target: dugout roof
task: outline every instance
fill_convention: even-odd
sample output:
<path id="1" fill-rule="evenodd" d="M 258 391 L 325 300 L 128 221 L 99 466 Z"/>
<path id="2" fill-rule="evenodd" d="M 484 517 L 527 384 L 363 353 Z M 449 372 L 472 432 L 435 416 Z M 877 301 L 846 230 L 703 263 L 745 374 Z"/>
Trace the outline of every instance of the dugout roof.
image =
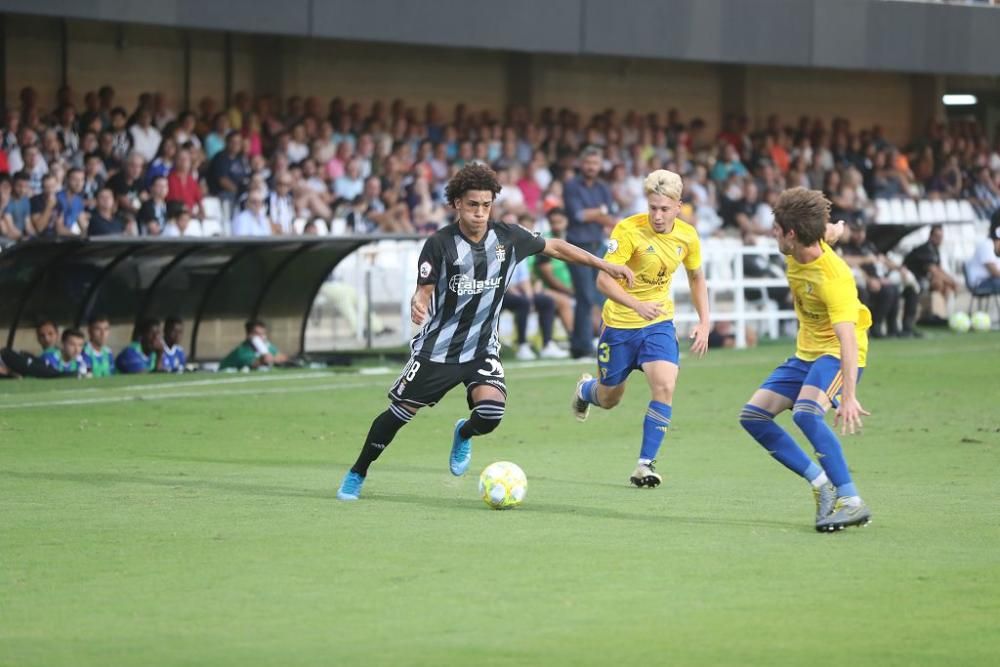
<path id="1" fill-rule="evenodd" d="M 417 238 L 408 236 L 394 237 L 383 236 L 299 237 L 284 239 L 85 239 L 33 240 L 11 246 L 0 252 L 0 327 L 4 335 L 0 345 L 35 351 L 34 323 L 43 317 L 53 319 L 61 326 L 83 327 L 93 314 L 108 314 L 113 327 L 134 326 L 143 318 L 176 315 L 185 320 L 185 344 L 189 358 L 202 361 L 219 359 L 244 338 L 243 323 L 253 317 L 268 322 L 270 339 L 285 353 L 302 354 L 308 317 L 318 290 L 337 264 L 360 247 L 377 240 Z"/>

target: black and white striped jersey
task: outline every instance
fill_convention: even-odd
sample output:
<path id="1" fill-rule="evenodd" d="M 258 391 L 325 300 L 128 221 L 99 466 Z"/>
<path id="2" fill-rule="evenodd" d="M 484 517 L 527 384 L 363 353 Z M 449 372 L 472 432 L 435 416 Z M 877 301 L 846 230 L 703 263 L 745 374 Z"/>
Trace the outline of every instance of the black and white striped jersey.
<path id="1" fill-rule="evenodd" d="M 456 222 L 438 231 L 425 242 L 418 261 L 418 285 L 435 285 L 429 316 L 410 343 L 414 357 L 442 363 L 464 363 L 488 355 L 498 355 L 500 349 L 498 329 L 499 315 L 507 285 L 517 263 L 544 249 L 545 240 L 520 226 L 497 222 L 488 222 L 486 234 L 479 243 L 473 243 L 464 236 Z"/>

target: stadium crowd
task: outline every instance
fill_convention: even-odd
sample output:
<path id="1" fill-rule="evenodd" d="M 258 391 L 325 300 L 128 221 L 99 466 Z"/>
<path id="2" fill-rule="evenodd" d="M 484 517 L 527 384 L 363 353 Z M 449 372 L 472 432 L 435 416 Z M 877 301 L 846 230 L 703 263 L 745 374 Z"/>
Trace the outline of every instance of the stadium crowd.
<path id="1" fill-rule="evenodd" d="M 683 218 L 696 225 L 702 237 L 732 236 L 750 245 L 771 234 L 771 206 L 781 189 L 799 186 L 823 190 L 834 204 L 834 214 L 857 230 L 844 249 L 858 270 L 859 289 L 876 312 L 875 335 L 913 332 L 915 295 L 922 287 L 954 293 L 957 281 L 923 266 L 921 277 L 887 259 L 865 243 L 864 227 L 875 220 L 877 198 L 967 199 L 984 219 L 1000 214 L 1000 130 L 992 140 L 977 121 L 936 122 L 904 146 L 890 142 L 880 126 L 857 128 L 847 118 L 785 120 L 773 115 L 754 128 L 746 117 L 727 115 L 716 133 L 700 118 L 685 119 L 676 108 L 661 114 L 609 109 L 588 117 L 568 109 L 544 108 L 534 115 L 516 106 L 499 115 L 458 105 L 448 113 L 432 103 L 416 109 L 398 100 L 367 105 L 335 98 L 325 105 L 316 97 L 235 94 L 228 108 L 207 97 L 195 109 L 176 112 L 162 93 L 145 93 L 129 108 L 122 107 L 111 85 L 85 94 L 79 107 L 72 89 L 60 89 L 55 109 L 41 109 L 35 89 L 22 89 L 19 108 L 7 111 L 0 139 L 0 235 L 10 241 L 71 235 L 199 236 L 207 232 L 240 236 L 340 233 L 431 233 L 451 220 L 442 195 L 449 176 L 473 160 L 493 166 L 503 186 L 494 214 L 555 234 L 596 253 L 616 220 L 644 210 L 642 178 L 662 167 L 684 176 Z M 561 319 L 568 330 L 577 329 L 570 351 L 577 356 L 591 354 L 591 307 L 600 297 L 566 266 L 534 266 L 540 298 L 531 291 L 515 291 L 519 329 L 525 303 Z M 896 316 L 902 294 L 904 315 Z M 904 277 L 887 284 L 892 272 Z"/>

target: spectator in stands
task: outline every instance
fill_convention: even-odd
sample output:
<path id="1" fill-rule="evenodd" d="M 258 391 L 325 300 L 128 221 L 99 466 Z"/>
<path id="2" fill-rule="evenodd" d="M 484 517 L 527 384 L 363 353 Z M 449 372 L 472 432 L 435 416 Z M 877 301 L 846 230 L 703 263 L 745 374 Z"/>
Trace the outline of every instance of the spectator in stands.
<path id="1" fill-rule="evenodd" d="M 746 168 L 741 162 L 739 152 L 732 144 L 727 142 L 720 151 L 720 155 L 718 160 L 713 167 L 711 174 L 712 179 L 718 183 L 726 182 L 731 176 L 746 177 L 749 173 Z"/>
<path id="2" fill-rule="evenodd" d="M 31 203 L 29 175 L 22 171 L 14 175 L 12 183 L 12 193 L 3 210 L 0 219 L 0 235 L 15 240 L 32 236 L 34 232 L 30 223 Z"/>
<path id="3" fill-rule="evenodd" d="M 949 304 L 956 294 L 958 289 L 958 282 L 941 267 L 940 248 L 944 239 L 944 229 L 941 224 L 931 226 L 928 241 L 923 244 L 912 249 L 905 257 L 904 264 L 917 280 L 923 292 L 938 292 Z"/>
<path id="4" fill-rule="evenodd" d="M 88 153 L 84 159 L 84 186 L 81 194 L 88 210 L 93 209 L 96 204 L 96 196 L 101 187 L 103 187 L 106 181 L 106 176 L 103 161 L 98 153 Z"/>
<path id="5" fill-rule="evenodd" d="M 49 171 L 48 165 L 41 156 L 38 147 L 34 145 L 27 145 L 22 149 L 23 161 L 23 171 L 29 175 L 29 182 L 32 194 L 37 196 L 42 193 L 43 187 L 43 180 Z"/>
<path id="6" fill-rule="evenodd" d="M 111 376 L 114 372 L 114 356 L 112 350 L 107 344 L 110 333 L 110 321 L 106 315 L 95 315 L 88 321 L 88 340 L 84 346 L 82 353 L 85 364 L 93 377 L 97 378 Z"/>
<path id="7" fill-rule="evenodd" d="M 18 227 L 13 223 L 13 218 L 8 211 L 13 200 L 13 187 L 9 175 L 5 173 L 0 174 L 0 238 L 12 240 L 18 240 L 23 236 L 24 232 L 23 227 Z"/>
<path id="8" fill-rule="evenodd" d="M 136 331 L 137 337 L 116 356 L 115 365 L 117 372 L 127 374 L 147 373 L 163 369 L 162 362 L 163 341 L 159 319 L 147 318 L 140 323 Z"/>
<path id="9" fill-rule="evenodd" d="M 103 170 L 106 175 L 112 174 L 119 171 L 122 166 L 122 161 L 114 154 L 114 136 L 112 132 L 108 131 L 103 131 L 98 135 L 99 145 L 97 152 L 101 159 L 103 166 Z"/>
<path id="10" fill-rule="evenodd" d="M 983 165 L 976 170 L 976 178 L 972 188 L 972 194 L 974 198 L 974 203 L 986 219 L 991 218 L 996 211 L 1000 210 L 1000 189 L 995 182 L 989 168 Z"/>
<path id="11" fill-rule="evenodd" d="M 989 237 L 977 243 L 974 254 L 968 261 L 965 269 L 969 285 L 976 294 L 1000 294 L 1000 250 L 1000 211 L 993 216 L 989 232 Z"/>
<path id="12" fill-rule="evenodd" d="M 137 221 L 139 233 L 145 236 L 157 236 L 161 234 L 167 223 L 167 197 L 169 189 L 166 176 L 160 176 L 153 179 L 149 192 L 149 198 L 142 203 L 137 215 Z"/>
<path id="13" fill-rule="evenodd" d="M 210 193 L 218 197 L 232 209 L 241 193 L 249 182 L 250 176 L 250 168 L 243 151 L 243 138 L 237 131 L 230 131 L 226 137 L 225 150 L 216 154 L 209 164 L 207 179 Z"/>
<path id="14" fill-rule="evenodd" d="M 254 189 L 249 192 L 246 204 L 246 209 L 237 214 L 232 223 L 232 236 L 270 236 L 276 233 L 280 233 L 268 217 L 265 207 L 265 195 L 260 189 Z"/>
<path id="15" fill-rule="evenodd" d="M 611 214 L 614 204 L 613 196 L 608 185 L 599 178 L 602 160 L 601 151 L 593 147 L 589 147 L 580 154 L 580 174 L 566 183 L 564 190 L 565 209 L 568 215 L 567 241 L 596 256 L 603 256 L 603 240 L 617 222 Z M 593 312 L 603 301 L 596 288 L 596 269 L 573 264 L 569 266 L 574 286 L 575 306 L 573 334 L 570 351 L 573 358 L 588 357 L 594 354 L 593 333 Z"/>
<path id="16" fill-rule="evenodd" d="M 127 125 L 127 113 L 122 107 L 116 107 L 110 111 L 111 156 L 111 157 L 119 163 L 123 163 L 131 151 L 133 145 L 132 136 L 128 130 Z"/>
<path id="17" fill-rule="evenodd" d="M 291 173 L 286 172 L 274 178 L 274 190 L 266 195 L 265 210 L 267 216 L 275 226 L 279 229 L 281 234 L 294 234 L 293 222 L 296 218 L 296 206 L 292 191 L 293 177 Z"/>
<path id="18" fill-rule="evenodd" d="M 83 170 L 79 168 L 72 168 L 67 172 L 64 189 L 57 194 L 59 208 L 63 211 L 63 224 L 66 229 L 73 234 L 86 234 L 87 227 L 89 220 L 89 215 L 86 211 L 86 204 L 83 190 L 85 183 L 85 176 Z"/>
<path id="19" fill-rule="evenodd" d="M 146 171 L 146 180 L 147 188 L 158 177 L 162 177 L 166 178 L 171 172 L 178 153 L 177 143 L 171 136 L 163 137 L 155 156 Z"/>
<path id="20" fill-rule="evenodd" d="M 131 137 L 133 150 L 142 156 L 145 162 L 152 162 L 156 156 L 161 142 L 161 135 L 159 131 L 152 123 L 152 116 L 149 110 L 142 108 L 137 113 L 136 123 L 129 128 L 129 133 Z"/>
<path id="21" fill-rule="evenodd" d="M 137 235 L 136 223 L 117 212 L 114 194 L 109 187 L 104 187 L 97 194 L 97 204 L 95 209 L 91 214 L 87 232 L 90 237 L 109 235 Z"/>
<path id="22" fill-rule="evenodd" d="M 168 185 L 167 202 L 180 202 L 193 215 L 200 218 L 202 214 L 201 204 L 202 200 L 202 191 L 197 175 L 193 169 L 191 150 L 183 149 L 178 152 L 174 166 L 167 179 Z"/>
<path id="23" fill-rule="evenodd" d="M 913 326 L 916 318 L 917 296 L 915 283 L 907 270 L 879 251 L 875 245 L 867 239 L 865 225 L 856 223 L 850 229 L 848 241 L 840 246 L 845 260 L 849 266 L 860 271 L 856 278 L 862 299 L 872 312 L 872 326 L 870 330 L 872 337 L 879 338 L 886 336 L 916 336 Z M 904 301 L 903 327 L 901 331 L 898 323 L 901 287 Z"/>
<path id="24" fill-rule="evenodd" d="M 567 334 L 572 337 L 575 301 L 571 275 L 568 264 L 561 260 L 539 254 L 534 257 L 534 269 L 544 292 L 554 300 L 557 314 Z M 560 208 L 554 208 L 549 210 L 546 216 L 549 227 L 547 237 L 552 238 L 565 239 L 568 223 L 568 218 L 565 211 Z"/>
<path id="25" fill-rule="evenodd" d="M 108 183 L 116 198 L 117 210 L 119 214 L 133 221 L 137 220 L 138 214 L 144 200 L 148 198 L 148 194 L 145 189 L 145 182 L 143 177 L 144 163 L 143 157 L 138 152 L 133 152 L 128 155 L 124 169 L 113 176 Z"/>
<path id="26" fill-rule="evenodd" d="M 186 355 L 181 343 L 183 336 L 183 322 L 178 316 L 168 316 L 164 322 L 162 356 L 162 370 L 171 373 L 184 373 L 186 362 Z"/>
<path id="27" fill-rule="evenodd" d="M 333 187 L 333 193 L 336 198 L 350 202 L 363 193 L 365 182 L 361 174 L 361 164 L 359 160 L 355 159 L 351 159 L 347 163 L 344 174 L 335 179 Z"/>
<path id="28" fill-rule="evenodd" d="M 207 160 L 211 161 L 221 152 L 225 149 L 227 136 L 232 131 L 227 114 L 220 112 L 214 114 L 210 122 L 211 130 L 205 137 L 204 146 L 205 155 Z"/>
<path id="29" fill-rule="evenodd" d="M 49 238 L 72 235 L 71 231 L 64 226 L 64 211 L 59 201 L 58 181 L 53 174 L 46 174 L 42 180 L 43 192 L 31 198 L 30 202 L 32 235 Z"/>
<path id="30" fill-rule="evenodd" d="M 558 347 L 552 339 L 555 310 L 555 301 L 541 290 L 536 291 L 528 261 L 518 263 L 512 275 L 503 303 L 503 309 L 513 312 L 515 319 L 516 343 L 516 359 L 521 360 L 535 360 L 537 356 L 527 340 L 527 328 L 529 316 L 533 307 L 537 314 L 542 340 L 540 355 L 544 358 L 565 358 L 569 356 L 567 352 Z"/>
<path id="31" fill-rule="evenodd" d="M 182 203 L 174 201 L 167 204 L 167 222 L 161 234 L 162 237 L 167 238 L 189 237 L 196 238 L 204 236 L 202 230 L 199 225 L 192 225 L 191 216 Z"/>
<path id="32" fill-rule="evenodd" d="M 245 323 L 246 339 L 226 356 L 220 364 L 220 370 L 231 369 L 238 370 L 244 368 L 255 369 L 288 363 L 288 356 L 282 353 L 268 340 L 266 325 L 260 320 L 250 320 Z"/>

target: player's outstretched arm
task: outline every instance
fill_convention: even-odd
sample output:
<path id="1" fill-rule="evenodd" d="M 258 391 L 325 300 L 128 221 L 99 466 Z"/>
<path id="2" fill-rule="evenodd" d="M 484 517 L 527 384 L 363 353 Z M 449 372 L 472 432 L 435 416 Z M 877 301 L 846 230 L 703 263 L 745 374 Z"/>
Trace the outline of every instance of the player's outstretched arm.
<path id="1" fill-rule="evenodd" d="M 430 302 L 434 289 L 434 285 L 431 284 L 427 285 L 418 285 L 411 299 L 411 321 L 418 326 L 422 326 L 430 310 Z"/>
<path id="2" fill-rule="evenodd" d="M 858 345 L 855 330 L 855 324 L 851 322 L 842 322 L 832 325 L 840 343 L 841 370 L 843 381 L 841 401 L 836 413 L 835 424 L 841 422 L 841 434 L 860 432 L 862 425 L 862 415 L 866 416 L 871 414 L 863 408 L 856 397 L 856 385 L 858 370 Z"/>
<path id="3" fill-rule="evenodd" d="M 824 240 L 828 245 L 832 245 L 836 244 L 843 234 L 845 229 L 845 224 L 844 220 L 840 220 L 835 223 L 828 222 L 825 229 Z"/>
<path id="4" fill-rule="evenodd" d="M 699 322 L 694 327 L 690 336 L 692 340 L 691 352 L 700 357 L 704 355 L 708 348 L 708 340 L 710 329 L 709 300 L 707 290 L 707 281 L 702 268 L 687 271 L 691 294 L 692 302 L 699 317 Z"/>
<path id="5" fill-rule="evenodd" d="M 547 239 L 542 253 L 550 257 L 574 263 L 593 267 L 602 271 L 616 280 L 624 280 L 631 288 L 634 283 L 634 276 L 631 270 L 627 266 L 612 264 L 560 239 Z"/>

